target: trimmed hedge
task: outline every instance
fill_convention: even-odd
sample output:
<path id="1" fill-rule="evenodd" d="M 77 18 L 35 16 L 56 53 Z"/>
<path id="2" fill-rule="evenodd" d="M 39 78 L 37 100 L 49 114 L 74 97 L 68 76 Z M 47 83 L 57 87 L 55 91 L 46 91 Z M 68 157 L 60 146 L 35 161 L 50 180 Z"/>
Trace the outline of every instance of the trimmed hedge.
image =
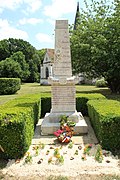
<path id="1" fill-rule="evenodd" d="M 9 159 L 15 158 L 19 158 L 23 156 L 28 149 L 31 143 L 32 138 L 34 134 L 34 128 L 40 116 L 40 95 L 32 95 L 28 96 L 22 96 L 13 100 L 12 100 L 5 104 L 0 107 L 0 144 L 2 147 L 4 151 L 5 152 L 0 151 L 0 158 L 7 158 L 5 159 L 11 158 Z"/>
<path id="2" fill-rule="evenodd" d="M 50 112 L 51 108 L 51 94 L 47 93 L 43 94 L 41 94 L 41 117 L 44 117 L 46 113 Z"/>
<path id="3" fill-rule="evenodd" d="M 113 100 L 109 100 L 105 99 L 107 100 L 92 100 L 88 101 L 87 106 L 88 104 L 88 111 L 91 122 L 97 137 L 99 140 L 103 148 L 113 151 L 118 150 L 120 149 L 120 102 Z"/>
<path id="4" fill-rule="evenodd" d="M 15 93 L 20 89 L 21 85 L 21 80 L 18 78 L 0 78 L 0 95 L 14 94 Z"/>
<path id="5" fill-rule="evenodd" d="M 88 116 L 88 109 L 87 104 L 88 100 L 101 99 L 105 99 L 105 95 L 104 97 L 103 95 L 98 93 L 85 94 L 79 93 L 81 94 L 76 94 L 76 108 L 78 112 L 81 112 L 85 117 L 85 115 Z"/>

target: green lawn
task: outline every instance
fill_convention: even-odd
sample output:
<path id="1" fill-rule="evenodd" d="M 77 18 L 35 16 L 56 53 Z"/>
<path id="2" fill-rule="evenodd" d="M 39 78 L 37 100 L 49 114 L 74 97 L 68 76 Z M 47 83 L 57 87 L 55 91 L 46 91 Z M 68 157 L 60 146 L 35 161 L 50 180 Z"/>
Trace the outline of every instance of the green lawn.
<path id="1" fill-rule="evenodd" d="M 0 104 L 2 104 L 21 95 L 33 94 L 42 93 L 50 93 L 51 91 L 51 86 L 40 86 L 40 84 L 38 83 L 25 83 L 21 85 L 21 89 L 15 94 L 13 95 L 1 95 L 0 98 Z M 120 101 L 120 95 L 117 95 L 111 94 L 110 90 L 107 88 L 98 88 L 94 86 L 88 85 L 77 85 L 76 88 L 76 93 L 100 93 L 104 95 L 108 98 L 111 99 L 115 99 Z"/>
<path id="2" fill-rule="evenodd" d="M 40 93 L 49 92 L 51 91 L 51 87 L 49 86 L 40 86 L 40 84 L 38 83 L 25 83 L 21 85 L 21 89 L 19 91 L 18 90 L 16 94 L 10 95 L 0 95 L 0 104 L 2 104 L 10 100 L 22 95 L 32 94 L 36 94 Z"/>

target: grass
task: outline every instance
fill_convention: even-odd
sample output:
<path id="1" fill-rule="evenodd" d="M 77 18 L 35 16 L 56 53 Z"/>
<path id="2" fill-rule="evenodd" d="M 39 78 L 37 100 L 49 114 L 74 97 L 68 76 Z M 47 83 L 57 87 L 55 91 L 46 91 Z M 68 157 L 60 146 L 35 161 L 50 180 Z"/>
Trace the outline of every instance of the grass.
<path id="1" fill-rule="evenodd" d="M 78 177 L 77 178 L 77 179 L 84 180 L 92 180 L 90 179 L 95 180 L 120 180 L 120 176 L 112 175 L 93 175 L 95 174 L 91 175 L 85 174 L 87 175 L 83 174 L 85 175 L 81 175 Z M 46 180 L 73 180 L 77 177 L 72 177 L 60 176 L 55 176 L 51 175 L 47 177 L 44 177 L 41 179 Z M 0 174 L 0 179 L 2 180 L 3 178 L 3 180 L 7 178 L 5 177 L 1 172 Z M 12 176 L 12 179 L 16 179 L 17 178 L 13 178 Z M 30 178 L 31 180 L 33 179 L 31 178 Z M 8 179 L 9 177 L 7 176 Z M 23 179 L 25 178 L 24 176 Z M 35 176 L 34 178 L 36 179 Z M 10 178 L 11 180 L 11 176 Z"/>
<path id="2" fill-rule="evenodd" d="M 91 179 L 96 180 L 120 180 L 120 176 L 112 175 L 92 175 L 94 176 L 89 175 L 91 176 L 87 175 L 85 176 L 84 174 L 83 176 L 79 176 L 79 179 L 84 180 L 82 179 L 89 180 Z M 76 177 L 72 178 L 69 178 L 65 176 L 51 176 L 53 175 L 49 176 L 46 180 L 72 180 Z"/>
<path id="3" fill-rule="evenodd" d="M 76 88 L 76 93 L 97 93 L 106 94 L 110 94 L 110 90 L 106 87 L 102 88 L 99 88 L 93 85 L 77 85 Z"/>
<path id="4" fill-rule="evenodd" d="M 38 83 L 25 83 L 21 85 L 21 89 L 19 91 L 18 90 L 16 94 L 10 95 L 0 95 L 0 104 L 6 103 L 8 101 L 22 95 L 34 94 L 43 93 L 50 93 L 51 91 L 51 87 L 49 86 L 40 86 L 40 84 Z"/>
<path id="5" fill-rule="evenodd" d="M 25 83 L 21 85 L 21 89 L 15 94 L 11 95 L 0 95 L 0 104 L 3 104 L 10 100 L 15 98 L 21 95 L 35 94 L 42 93 L 50 93 L 51 91 L 51 86 L 40 86 L 40 84 L 38 83 Z M 119 100 L 120 102 L 120 95 L 117 95 L 111 94 L 110 90 L 107 88 L 98 88 L 94 86 L 88 85 L 77 85 L 76 88 L 76 93 L 100 93 L 106 96 L 107 98 L 112 99 Z"/>
<path id="6" fill-rule="evenodd" d="M 105 176 L 103 180 L 120 180 L 120 176 L 113 175 L 115 176 L 112 175 L 110 176 Z"/>

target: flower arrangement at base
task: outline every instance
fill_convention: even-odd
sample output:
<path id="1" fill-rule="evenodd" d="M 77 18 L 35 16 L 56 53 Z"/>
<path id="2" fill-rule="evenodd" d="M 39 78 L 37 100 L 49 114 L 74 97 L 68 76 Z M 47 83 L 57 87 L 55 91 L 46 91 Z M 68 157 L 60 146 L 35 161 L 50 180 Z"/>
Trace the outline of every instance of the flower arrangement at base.
<path id="1" fill-rule="evenodd" d="M 65 115 L 62 115 L 60 118 L 60 122 L 59 120 L 60 124 L 60 129 L 58 129 L 58 130 L 54 132 L 54 134 L 58 139 L 60 142 L 65 143 L 69 143 L 71 141 L 71 137 L 72 137 L 74 133 L 74 129 L 73 128 L 76 124 L 76 123 L 70 120 L 69 121 L 69 117 Z"/>

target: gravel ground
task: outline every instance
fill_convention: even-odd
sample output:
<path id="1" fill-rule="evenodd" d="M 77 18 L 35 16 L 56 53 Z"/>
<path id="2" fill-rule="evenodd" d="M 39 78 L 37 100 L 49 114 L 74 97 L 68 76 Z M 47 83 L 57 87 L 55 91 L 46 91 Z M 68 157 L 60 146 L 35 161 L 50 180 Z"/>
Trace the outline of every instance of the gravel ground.
<path id="1" fill-rule="evenodd" d="M 25 163 L 25 158 L 26 160 L 27 155 L 22 159 L 15 162 L 15 160 L 9 160 L 8 164 L 7 164 L 6 168 L 3 169 L 2 172 L 5 177 L 4 179 L 8 180 L 8 177 L 14 180 L 14 179 L 18 179 L 22 180 L 27 179 L 38 179 L 36 178 L 43 179 L 43 180 L 49 176 L 65 176 L 70 178 L 68 179 L 79 179 L 83 178 L 83 177 L 88 179 L 92 177 L 98 177 L 96 176 L 102 177 L 103 173 L 105 175 L 119 175 L 120 177 L 120 171 L 119 160 L 117 156 L 113 156 L 112 154 L 105 151 L 103 151 L 103 159 L 102 163 L 95 161 L 95 154 L 97 150 L 98 145 L 92 145 L 92 147 L 89 155 L 86 155 L 86 160 L 82 160 L 82 158 L 84 150 L 84 145 L 80 144 L 81 145 L 76 145 L 74 144 L 72 149 L 68 149 L 68 145 L 61 146 L 60 144 L 55 144 L 57 145 L 45 145 L 45 149 L 39 149 L 38 155 L 36 155 L 36 150 L 34 150 L 36 146 L 31 146 L 31 149 L 29 149 L 30 155 L 32 159 L 31 163 Z M 59 162 L 57 158 L 54 156 L 54 152 L 57 147 L 59 150 L 60 155 L 62 155 L 64 159 L 64 163 L 63 160 Z M 52 162 L 48 164 L 48 160 L 52 157 Z M 75 154 L 75 153 L 77 149 L 78 155 Z"/>
<path id="2" fill-rule="evenodd" d="M 68 180 L 63 178 L 67 176 L 69 180 L 106 180 L 120 180 L 120 159 L 116 156 L 114 156 L 109 152 L 102 150 L 103 158 L 102 163 L 97 162 L 95 159 L 95 155 L 97 151 L 98 147 L 98 142 L 96 138 L 93 130 L 91 126 L 88 118 L 85 118 L 89 128 L 89 131 L 87 135 L 79 136 L 72 136 L 73 146 L 70 150 L 69 144 L 61 144 L 57 141 L 55 137 L 50 136 L 44 137 L 40 135 L 39 131 L 40 127 L 37 126 L 29 151 L 29 157 L 33 157 L 31 163 L 25 163 L 26 157 L 28 156 L 28 152 L 22 159 L 15 161 L 14 159 L 8 161 L 7 166 L 0 171 L 0 179 L 9 180 L 38 180 L 36 179 L 44 180 L 48 179 L 49 180 Z M 83 155 L 86 144 L 92 144 L 92 147 L 89 152 L 89 155 L 86 155 L 86 159 L 82 160 Z M 54 153 L 57 147 L 59 154 L 56 159 Z M 45 145 L 44 149 L 41 148 L 43 143 Z M 47 162 L 52 159 L 51 163 Z M 38 146 L 39 145 L 38 151 L 36 150 Z M 110 179 L 108 178 L 105 177 L 110 177 Z"/>

